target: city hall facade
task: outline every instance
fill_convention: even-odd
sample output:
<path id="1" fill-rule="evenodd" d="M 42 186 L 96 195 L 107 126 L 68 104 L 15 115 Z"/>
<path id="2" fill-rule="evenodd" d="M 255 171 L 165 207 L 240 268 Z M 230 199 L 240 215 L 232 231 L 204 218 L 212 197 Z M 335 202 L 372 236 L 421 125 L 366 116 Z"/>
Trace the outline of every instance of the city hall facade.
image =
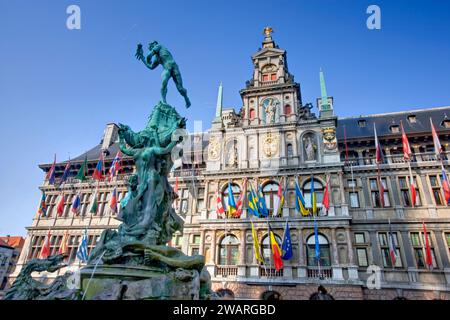
<path id="1" fill-rule="evenodd" d="M 336 299 L 450 299 L 450 210 L 446 203 L 441 177 L 443 164 L 448 169 L 447 156 L 441 164 L 434 151 L 431 135 L 430 118 L 434 123 L 444 150 L 448 149 L 450 129 L 450 107 L 432 108 L 402 112 L 343 118 L 337 117 L 339 107 L 334 108 L 333 98 L 327 95 L 323 73 L 320 72 L 321 97 L 314 104 L 303 104 L 300 87 L 288 68 L 286 52 L 275 44 L 268 30 L 261 47 L 252 57 L 253 74 L 240 93 L 243 102 L 239 112 L 222 108 L 222 86 L 218 94 L 216 114 L 208 131 L 189 135 L 190 145 L 181 162 L 171 173 L 170 182 L 178 187 L 177 212 L 185 220 L 183 233 L 175 236 L 170 243 L 188 254 L 204 254 L 215 292 L 239 299 L 309 299 L 321 284 Z M 91 250 L 104 228 L 116 228 L 120 223 L 108 205 L 112 188 L 117 187 L 120 199 L 126 194 L 127 179 L 134 171 L 133 160 L 125 156 L 118 179 L 100 183 L 98 213 L 90 214 L 89 209 L 97 183 L 91 180 L 80 182 L 74 179 L 62 186 L 67 199 L 62 217 L 56 215 L 56 206 L 62 190 L 45 180 L 40 188 L 45 192 L 48 209 L 46 218 L 36 214 L 31 225 L 27 229 L 27 238 L 13 280 L 27 260 L 38 257 L 47 231 L 51 230 L 51 249 L 56 254 L 66 231 L 69 235 L 69 269 L 77 269 L 80 264 L 76 257 L 76 249 L 86 227 L 89 237 L 88 245 Z M 226 211 L 230 183 L 235 200 L 252 185 L 261 187 L 271 215 L 267 218 L 257 218 L 249 213 L 245 195 L 243 211 L 239 218 L 227 218 L 216 213 L 217 195 L 221 197 Z M 118 151 L 117 125 L 108 123 L 100 143 L 84 154 L 71 160 L 73 177 L 87 157 L 90 177 L 100 154 L 104 155 L 107 169 Z M 294 256 L 278 272 L 273 266 L 268 237 L 267 220 L 281 243 L 286 220 L 289 223 Z M 316 262 L 313 217 L 300 215 L 296 210 L 294 187 L 297 180 L 308 206 L 312 185 L 317 195 L 320 262 Z M 417 204 L 412 206 L 409 167 L 403 157 L 400 126 L 402 122 L 413 151 L 411 167 L 417 194 Z M 384 162 L 377 167 L 375 161 L 374 124 L 385 156 Z M 265 264 L 258 263 L 254 253 L 251 222 L 255 227 Z M 432 268 L 425 263 L 426 250 L 423 223 L 427 226 L 432 256 Z M 78 216 L 70 211 L 72 200 L 78 191 L 81 195 L 81 208 Z M 279 213 L 278 185 L 287 186 L 284 205 Z M 390 255 L 388 240 L 391 231 L 397 258 L 394 265 Z M 321 202 L 328 181 L 330 209 L 322 208 Z M 57 180 L 62 174 L 67 162 L 56 164 Z M 377 179 L 380 173 L 385 194 L 380 195 Z M 39 167 L 46 173 L 52 164 L 44 164 Z"/>

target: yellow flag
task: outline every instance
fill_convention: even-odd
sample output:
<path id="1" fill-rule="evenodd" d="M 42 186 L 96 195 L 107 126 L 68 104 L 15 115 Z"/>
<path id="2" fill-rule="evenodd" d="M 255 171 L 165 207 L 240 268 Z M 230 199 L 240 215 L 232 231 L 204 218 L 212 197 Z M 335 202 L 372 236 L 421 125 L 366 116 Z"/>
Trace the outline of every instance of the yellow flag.
<path id="1" fill-rule="evenodd" d="M 261 253 L 259 242 L 256 231 L 254 227 L 253 223 L 251 220 L 252 230 L 252 234 L 254 247 L 255 255 L 256 259 L 261 263 L 264 263 L 264 259 L 262 258 Z"/>

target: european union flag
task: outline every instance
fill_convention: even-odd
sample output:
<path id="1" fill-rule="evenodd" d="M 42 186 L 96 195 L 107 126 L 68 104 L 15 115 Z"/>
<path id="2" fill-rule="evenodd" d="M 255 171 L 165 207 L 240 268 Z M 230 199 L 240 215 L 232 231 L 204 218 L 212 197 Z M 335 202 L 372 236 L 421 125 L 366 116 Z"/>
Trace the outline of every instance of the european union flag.
<path id="1" fill-rule="evenodd" d="M 293 254 L 291 239 L 289 226 L 287 220 L 286 223 L 283 240 L 282 245 L 282 259 L 284 260 L 288 260 L 292 258 Z"/>

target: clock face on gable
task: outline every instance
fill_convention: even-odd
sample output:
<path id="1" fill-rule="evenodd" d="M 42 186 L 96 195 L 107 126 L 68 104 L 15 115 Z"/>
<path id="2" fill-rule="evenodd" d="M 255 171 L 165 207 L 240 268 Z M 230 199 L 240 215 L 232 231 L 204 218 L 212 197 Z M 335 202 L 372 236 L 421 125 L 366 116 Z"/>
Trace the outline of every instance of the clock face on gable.
<path id="1" fill-rule="evenodd" d="M 280 103 L 278 99 L 274 97 L 267 97 L 269 98 L 265 98 L 262 102 L 262 106 L 265 122 L 266 123 L 275 123 L 276 118 L 278 115 L 280 109 Z"/>

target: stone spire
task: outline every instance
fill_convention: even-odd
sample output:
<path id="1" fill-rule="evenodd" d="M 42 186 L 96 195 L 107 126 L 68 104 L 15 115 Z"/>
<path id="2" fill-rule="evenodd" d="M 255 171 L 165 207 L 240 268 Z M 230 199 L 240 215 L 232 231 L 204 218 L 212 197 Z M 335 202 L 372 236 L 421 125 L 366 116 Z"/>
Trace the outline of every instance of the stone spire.
<path id="1" fill-rule="evenodd" d="M 218 93 L 216 107 L 216 112 L 214 122 L 221 122 L 222 118 L 223 97 L 223 89 L 222 82 L 221 82 L 218 89 Z"/>
<path id="2" fill-rule="evenodd" d="M 320 68 L 320 81 L 321 97 L 317 99 L 317 105 L 319 110 L 319 114 L 321 118 L 333 116 L 334 115 L 333 110 L 333 101 L 332 97 L 329 97 L 326 90 L 326 87 L 324 75 L 322 68 Z"/>
<path id="3" fill-rule="evenodd" d="M 328 97 L 326 89 L 325 79 L 324 78 L 324 74 L 322 68 L 320 68 L 320 79 L 321 97 L 321 104 L 320 109 L 323 110 L 328 110 L 330 109 L 330 105 L 328 102 Z"/>

